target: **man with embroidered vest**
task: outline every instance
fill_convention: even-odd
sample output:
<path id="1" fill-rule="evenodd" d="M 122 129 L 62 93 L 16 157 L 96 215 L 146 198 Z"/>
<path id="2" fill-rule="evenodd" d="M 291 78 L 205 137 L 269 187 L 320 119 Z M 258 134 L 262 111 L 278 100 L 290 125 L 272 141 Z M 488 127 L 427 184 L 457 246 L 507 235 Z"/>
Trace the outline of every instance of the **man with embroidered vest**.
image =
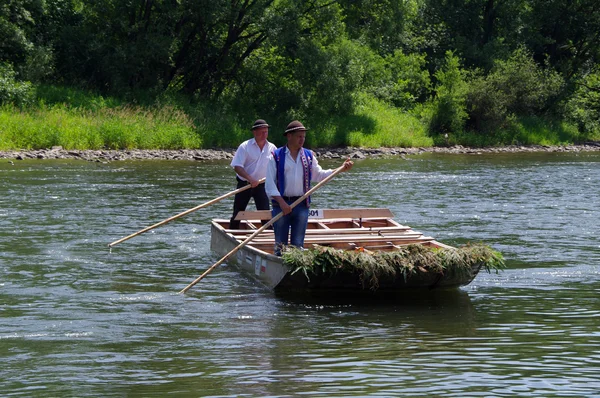
<path id="1" fill-rule="evenodd" d="M 298 247 L 303 247 L 308 220 L 308 211 L 310 203 L 310 197 L 292 209 L 290 205 L 306 193 L 310 188 L 310 182 L 319 182 L 332 174 L 334 170 L 324 170 L 319 164 L 313 152 L 303 147 L 306 135 L 306 129 L 300 121 L 293 121 L 287 127 L 284 133 L 287 139 L 287 145 L 277 149 L 273 153 L 268 164 L 266 179 L 266 193 L 271 199 L 272 207 L 272 218 L 283 211 L 284 216 L 273 224 L 275 237 L 275 255 L 281 255 L 282 246 L 288 245 L 288 236 L 290 245 Z M 345 172 L 352 168 L 353 162 L 348 159 L 343 163 Z"/>
<path id="2" fill-rule="evenodd" d="M 266 121 L 262 119 L 258 119 L 254 123 L 251 130 L 255 138 L 242 142 L 236 151 L 231 163 L 236 173 L 237 187 L 238 189 L 250 184 L 251 188 L 236 194 L 234 200 L 233 214 L 230 220 L 230 229 L 239 229 L 240 221 L 235 219 L 238 213 L 245 210 L 251 198 L 254 199 L 257 210 L 270 210 L 269 200 L 265 192 L 265 184 L 259 184 L 259 180 L 265 177 L 268 162 L 272 152 L 276 150 L 276 146 L 267 140 L 268 136 L 269 126 Z"/>

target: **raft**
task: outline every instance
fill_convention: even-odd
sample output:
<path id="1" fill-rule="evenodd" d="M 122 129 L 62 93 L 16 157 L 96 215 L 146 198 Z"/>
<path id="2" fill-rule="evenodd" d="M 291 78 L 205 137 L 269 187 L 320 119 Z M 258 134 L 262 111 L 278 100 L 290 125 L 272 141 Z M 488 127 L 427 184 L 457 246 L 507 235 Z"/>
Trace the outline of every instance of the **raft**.
<path id="1" fill-rule="evenodd" d="M 477 247 L 467 252 L 442 243 L 395 221 L 391 210 L 382 208 L 357 208 L 353 209 L 338 209 L 310 210 L 304 250 L 293 248 L 284 250 L 282 257 L 274 256 L 274 235 L 271 229 L 264 230 L 227 260 L 274 292 L 367 292 L 390 293 L 460 287 L 469 284 L 484 266 L 487 270 L 502 268 L 503 264 L 501 254 L 489 249 Z M 239 229 L 229 229 L 229 220 L 213 219 L 211 227 L 211 250 L 220 256 L 224 256 L 239 245 L 272 217 L 270 211 L 243 211 L 235 218 L 241 221 Z"/>

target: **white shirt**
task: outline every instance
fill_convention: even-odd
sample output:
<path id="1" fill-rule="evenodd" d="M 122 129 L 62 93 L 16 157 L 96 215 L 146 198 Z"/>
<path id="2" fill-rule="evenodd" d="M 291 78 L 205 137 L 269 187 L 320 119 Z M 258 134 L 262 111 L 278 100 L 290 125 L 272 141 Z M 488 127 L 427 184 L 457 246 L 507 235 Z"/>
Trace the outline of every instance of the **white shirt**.
<path id="1" fill-rule="evenodd" d="M 266 193 L 271 199 L 275 196 L 304 196 L 304 170 L 300 153 L 298 153 L 297 159 L 293 159 L 287 146 L 285 148 L 285 156 L 286 156 L 284 168 L 285 178 L 285 192 L 280 193 L 277 187 L 277 174 L 275 158 L 272 155 L 268 163 L 265 186 Z M 316 156 L 313 155 L 311 174 L 312 182 L 317 182 L 321 181 L 333 173 L 334 169 L 325 170 L 319 165 Z"/>
<path id="2" fill-rule="evenodd" d="M 241 166 L 253 179 L 258 180 L 264 178 L 266 175 L 267 165 L 272 152 L 278 148 L 267 140 L 261 151 L 254 138 L 251 139 L 243 142 L 236 151 L 231 163 L 231 167 Z M 246 181 L 246 179 L 238 175 L 239 179 Z"/>

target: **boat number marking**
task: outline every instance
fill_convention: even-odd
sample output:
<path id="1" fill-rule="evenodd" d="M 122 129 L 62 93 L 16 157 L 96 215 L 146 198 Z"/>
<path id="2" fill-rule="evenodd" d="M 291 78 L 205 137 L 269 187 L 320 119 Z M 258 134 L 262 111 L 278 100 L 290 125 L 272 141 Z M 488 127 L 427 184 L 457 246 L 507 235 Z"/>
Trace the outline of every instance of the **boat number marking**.
<path id="1" fill-rule="evenodd" d="M 324 218 L 323 211 L 324 210 L 314 209 L 309 209 L 309 218 L 315 218 L 320 219 Z"/>
<path id="2" fill-rule="evenodd" d="M 255 269 L 255 275 L 260 275 L 261 267 L 260 268 L 261 262 L 261 258 L 258 256 L 256 256 L 255 259 L 254 267 Z"/>
<path id="3" fill-rule="evenodd" d="M 263 258 L 262 260 L 262 264 L 260 268 L 260 272 L 263 273 L 267 272 L 266 271 L 267 263 L 266 259 Z"/>

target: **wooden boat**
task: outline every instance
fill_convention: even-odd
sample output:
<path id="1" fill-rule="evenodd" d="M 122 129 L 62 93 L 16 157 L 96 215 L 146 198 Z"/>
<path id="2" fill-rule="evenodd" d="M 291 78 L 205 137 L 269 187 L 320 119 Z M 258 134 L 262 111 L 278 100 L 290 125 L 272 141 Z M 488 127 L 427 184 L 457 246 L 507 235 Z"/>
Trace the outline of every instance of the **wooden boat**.
<path id="1" fill-rule="evenodd" d="M 393 215 L 389 209 L 359 209 L 311 210 L 305 240 L 305 248 L 311 248 L 317 245 L 352 251 L 374 251 L 393 252 L 407 246 L 416 244 L 436 248 L 453 248 L 393 220 Z M 228 262 L 235 265 L 275 292 L 300 291 L 370 291 L 355 273 L 341 272 L 330 275 L 306 275 L 302 272 L 292 273 L 280 257 L 274 255 L 274 235 L 272 230 L 268 229 L 261 233 L 229 259 Z M 482 264 L 471 265 L 470 272 L 460 274 L 421 272 L 403 276 L 399 275 L 379 278 L 377 292 L 382 293 L 396 292 L 406 290 L 458 287 L 470 283 L 477 274 Z M 270 211 L 245 211 L 238 214 L 236 218 L 241 222 L 240 229 L 229 229 L 229 220 L 221 219 L 213 219 L 211 229 L 211 249 L 222 257 L 235 248 L 260 227 L 262 222 L 271 218 Z"/>

